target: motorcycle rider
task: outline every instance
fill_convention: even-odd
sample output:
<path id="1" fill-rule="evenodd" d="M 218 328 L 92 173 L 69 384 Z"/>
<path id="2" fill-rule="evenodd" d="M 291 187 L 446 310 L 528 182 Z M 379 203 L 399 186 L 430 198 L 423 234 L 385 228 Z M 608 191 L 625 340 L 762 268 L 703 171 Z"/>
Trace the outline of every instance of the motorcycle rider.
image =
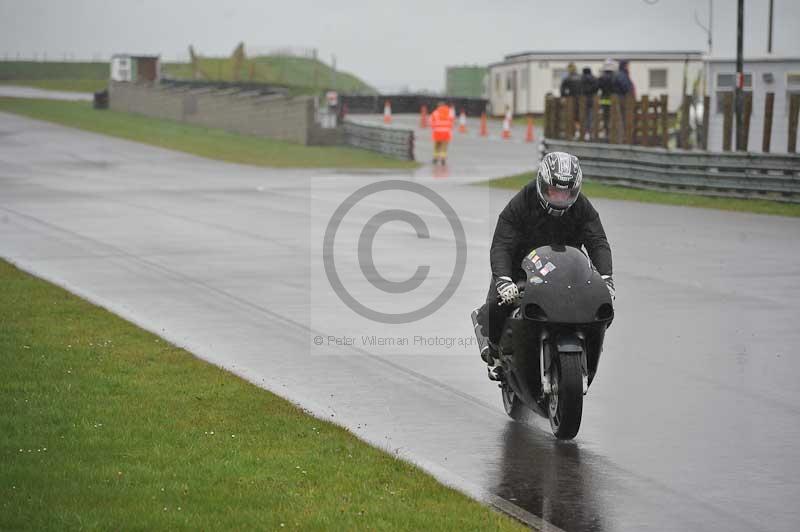
<path id="1" fill-rule="evenodd" d="M 577 157 L 563 152 L 551 152 L 544 156 L 539 166 L 536 178 L 523 187 L 509 202 L 499 215 L 490 250 L 492 278 L 485 305 L 479 311 L 479 322 L 489 343 L 481 348 L 481 357 L 489 366 L 489 379 L 497 380 L 494 366 L 503 325 L 520 296 L 516 282 L 527 278 L 521 267 L 522 258 L 533 249 L 540 246 L 561 244 L 579 248 L 584 245 L 594 266 L 605 280 L 613 300 L 615 296 L 612 272 L 612 254 L 599 215 L 585 195 L 581 193 L 582 171 Z"/>

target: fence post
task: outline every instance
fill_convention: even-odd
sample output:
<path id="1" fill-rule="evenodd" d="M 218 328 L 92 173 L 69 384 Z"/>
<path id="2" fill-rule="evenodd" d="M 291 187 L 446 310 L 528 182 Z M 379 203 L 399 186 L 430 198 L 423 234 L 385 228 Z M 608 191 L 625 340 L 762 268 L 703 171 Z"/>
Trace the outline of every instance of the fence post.
<path id="1" fill-rule="evenodd" d="M 660 95 L 660 111 L 661 133 L 662 138 L 661 139 L 662 147 L 667 149 L 669 141 L 668 109 L 668 95 Z"/>
<path id="2" fill-rule="evenodd" d="M 689 95 L 684 94 L 682 99 L 679 141 L 680 148 L 685 149 L 689 149 L 689 113 L 691 98 Z"/>
<path id="3" fill-rule="evenodd" d="M 748 151 L 749 136 L 749 132 L 752 110 L 752 100 L 753 96 L 752 92 L 744 93 L 743 117 L 742 142 L 742 151 Z"/>
<path id="4" fill-rule="evenodd" d="M 710 115 L 710 97 L 705 95 L 703 99 L 704 105 L 703 103 L 702 134 L 702 149 L 708 150 L 709 123 Z"/>
<path id="5" fill-rule="evenodd" d="M 569 96 L 561 99 L 566 109 L 562 110 L 566 120 L 565 129 L 565 140 L 573 140 L 575 133 L 575 97 Z"/>
<path id="6" fill-rule="evenodd" d="M 554 100 L 555 109 L 556 111 L 555 116 L 555 120 L 554 125 L 555 129 L 553 137 L 557 139 L 564 139 L 565 129 L 565 102 L 564 98 L 559 97 Z"/>
<path id="7" fill-rule="evenodd" d="M 595 95 L 592 100 L 592 121 L 591 140 L 595 141 L 598 139 L 600 118 L 601 111 L 600 113 L 599 95 Z"/>
<path id="8" fill-rule="evenodd" d="M 798 113 L 800 110 L 800 94 L 790 94 L 790 111 L 788 121 L 789 130 L 788 133 L 788 153 L 796 153 L 796 148 L 798 125 Z"/>
<path id="9" fill-rule="evenodd" d="M 763 133 L 762 138 L 762 151 L 765 153 L 770 153 L 771 135 L 773 117 L 774 97 L 774 92 L 767 92 L 765 100 Z"/>
<path id="10" fill-rule="evenodd" d="M 613 144 L 617 144 L 621 143 L 622 118 L 621 113 L 621 102 L 618 95 L 612 95 L 611 98 L 610 121 L 610 136 L 609 143 Z"/>
<path id="11" fill-rule="evenodd" d="M 644 146 L 649 146 L 649 141 L 648 137 L 649 129 L 649 122 L 648 118 L 649 106 L 649 96 L 644 94 L 641 98 L 640 107 L 639 122 L 638 127 L 634 126 L 634 133 L 640 132 L 641 136 L 639 139 L 635 138 L 634 141 L 638 144 Z"/>
<path id="12" fill-rule="evenodd" d="M 733 92 L 726 92 L 723 96 L 723 151 L 731 151 L 732 144 L 733 122 Z"/>
<path id="13" fill-rule="evenodd" d="M 579 140 L 583 141 L 588 131 L 588 105 L 587 98 L 582 95 L 577 97 L 576 96 L 576 100 L 578 109 L 578 118 L 580 125 L 580 138 Z"/>
<path id="14" fill-rule="evenodd" d="M 550 137 L 550 124 L 552 116 L 551 105 L 552 107 L 552 96 L 549 94 L 545 96 L 544 115 L 544 137 Z"/>
<path id="15" fill-rule="evenodd" d="M 632 93 L 628 93 L 625 97 L 624 107 L 625 125 L 624 127 L 625 131 L 625 143 L 629 145 L 633 145 L 633 120 L 634 116 L 635 99 Z"/>

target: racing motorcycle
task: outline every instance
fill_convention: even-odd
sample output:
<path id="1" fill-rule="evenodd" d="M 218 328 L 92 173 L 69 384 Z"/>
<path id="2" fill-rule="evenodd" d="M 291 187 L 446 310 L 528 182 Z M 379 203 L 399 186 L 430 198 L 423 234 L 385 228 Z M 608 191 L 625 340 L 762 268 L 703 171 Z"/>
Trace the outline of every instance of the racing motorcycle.
<path id="1" fill-rule="evenodd" d="M 498 351 L 499 358 L 497 371 L 505 412 L 514 419 L 524 418 L 527 408 L 549 419 L 553 434 L 560 439 L 573 439 L 578 432 L 581 423 L 583 399 L 596 374 L 605 332 L 615 316 L 613 304 L 604 280 L 581 250 L 565 246 L 546 246 L 532 250 L 521 262 L 527 279 L 517 283 L 520 290 L 518 304 L 504 324 Z M 486 345 L 479 308 L 471 313 L 479 347 Z"/>

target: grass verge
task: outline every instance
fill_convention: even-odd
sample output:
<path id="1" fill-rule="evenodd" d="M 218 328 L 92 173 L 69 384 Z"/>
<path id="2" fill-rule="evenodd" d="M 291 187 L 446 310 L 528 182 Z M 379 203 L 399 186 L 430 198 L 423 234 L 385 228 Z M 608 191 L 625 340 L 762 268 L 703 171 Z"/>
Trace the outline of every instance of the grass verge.
<path id="1" fill-rule="evenodd" d="M 339 146 L 328 147 L 308 146 L 251 136 L 241 135 L 166 120 L 107 110 L 94 110 L 89 103 L 34 99 L 0 98 L 0 110 L 90 131 L 229 162 L 273 167 L 324 168 L 373 168 L 406 169 L 418 167 L 417 163 L 392 159 L 369 151 Z"/>
<path id="2" fill-rule="evenodd" d="M 108 80 L 76 79 L 21 79 L 19 80 L 0 80 L 0 84 L 9 85 L 31 87 L 48 90 L 53 90 L 69 92 L 80 92 L 84 93 L 102 91 L 108 86 Z"/>
<path id="3" fill-rule="evenodd" d="M 72 529 L 305 530 L 523 530 L 518 523 L 440 484 L 419 469 L 367 445 L 342 428 L 308 416 L 297 407 L 190 354 L 61 289 L 0 261 L 0 359 L 3 368 L 0 398 L 0 530 L 59 530 Z"/>
<path id="4" fill-rule="evenodd" d="M 601 198 L 703 208 L 795 217 L 800 217 L 800 205 L 796 204 L 764 200 L 750 200 L 731 198 L 721 198 L 678 193 L 646 190 L 596 183 L 586 180 L 582 189 L 589 198 Z M 535 177 L 533 173 L 528 172 L 492 180 L 482 184 L 497 188 L 519 189 Z"/>
<path id="5" fill-rule="evenodd" d="M 83 80 L 107 80 L 109 76 L 109 62 L 93 62 L 61 61 L 30 61 L 6 60 L 0 62 L 0 80 L 49 80 L 60 79 Z"/>

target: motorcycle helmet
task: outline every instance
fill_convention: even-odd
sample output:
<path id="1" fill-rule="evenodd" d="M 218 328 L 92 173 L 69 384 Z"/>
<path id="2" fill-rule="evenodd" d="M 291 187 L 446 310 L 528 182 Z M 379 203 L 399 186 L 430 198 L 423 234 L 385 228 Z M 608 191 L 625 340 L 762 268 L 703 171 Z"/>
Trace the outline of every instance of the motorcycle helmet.
<path id="1" fill-rule="evenodd" d="M 552 152 L 545 155 L 540 164 L 536 180 L 537 193 L 540 203 L 547 213 L 554 216 L 562 216 L 576 201 L 580 192 L 582 180 L 582 171 L 577 157 L 564 152 Z"/>

